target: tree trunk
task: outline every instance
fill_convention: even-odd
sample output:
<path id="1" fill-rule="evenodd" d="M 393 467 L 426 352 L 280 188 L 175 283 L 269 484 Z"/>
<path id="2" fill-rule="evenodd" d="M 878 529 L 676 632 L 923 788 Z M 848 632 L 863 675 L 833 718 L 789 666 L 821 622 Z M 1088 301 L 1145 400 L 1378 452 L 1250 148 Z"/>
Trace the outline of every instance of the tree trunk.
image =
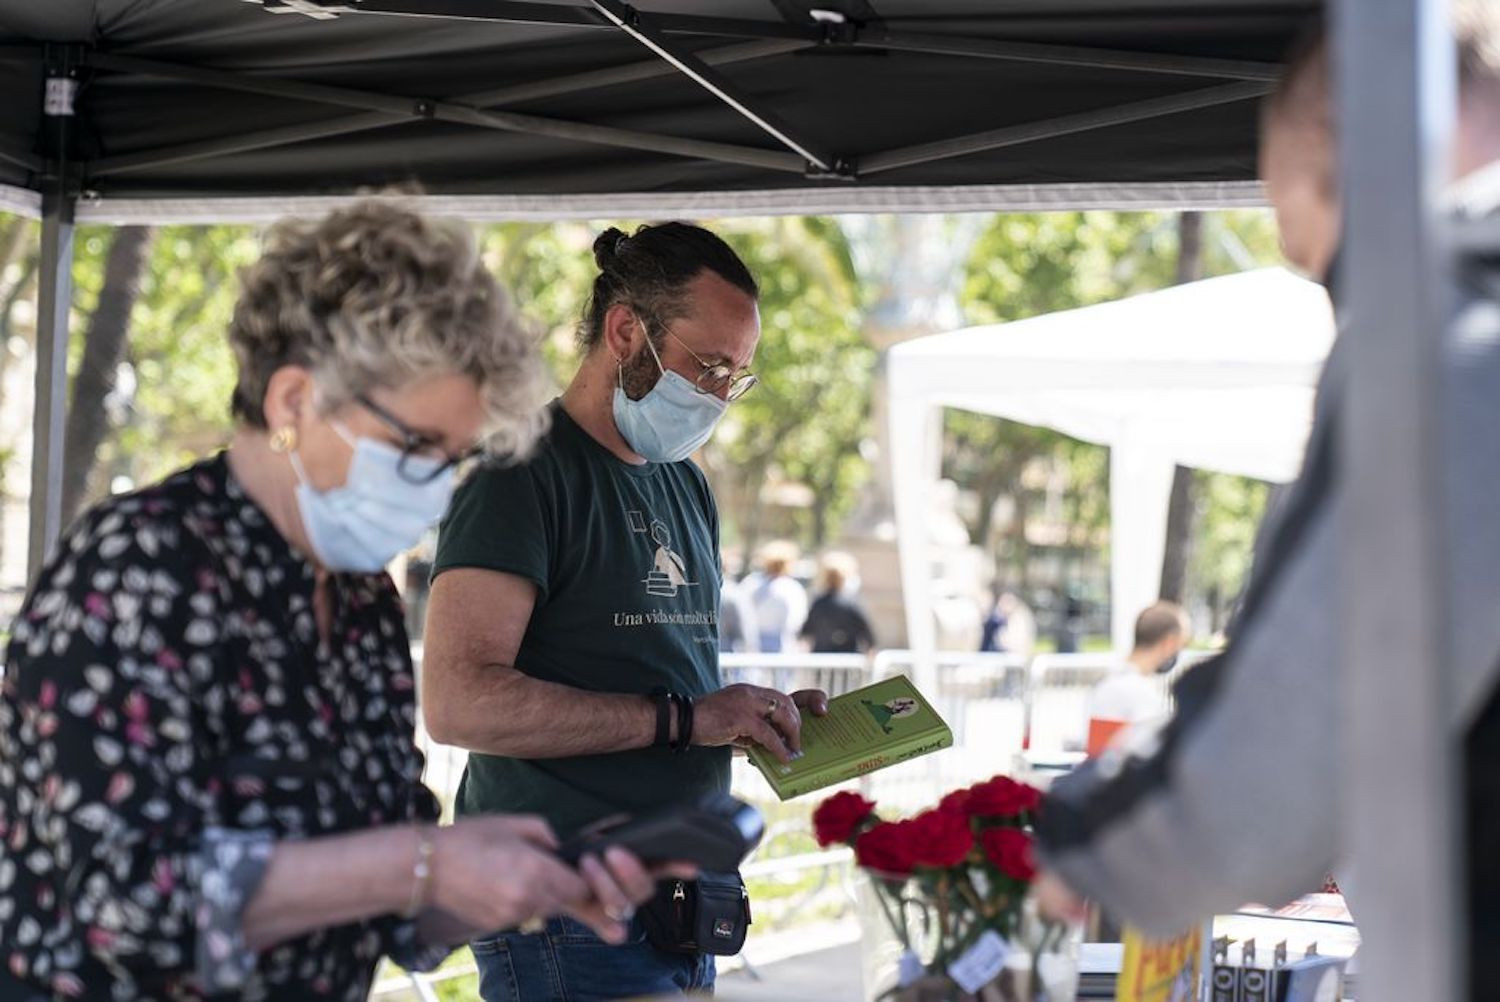
<path id="1" fill-rule="evenodd" d="M 1176 283 L 1181 284 L 1198 280 L 1203 277 L 1205 263 L 1203 249 L 1203 214 L 1199 212 L 1181 212 L 1178 218 L 1179 252 L 1176 271 Z"/>
<path id="2" fill-rule="evenodd" d="M 1190 467 L 1177 466 L 1174 473 L 1168 510 L 1167 535 L 1159 594 L 1161 599 L 1183 603 L 1185 598 L 1188 567 L 1195 517 L 1194 471 Z"/>
<path id="3" fill-rule="evenodd" d="M 138 283 L 149 249 L 152 233 L 150 227 L 120 227 L 111 245 L 104 267 L 104 279 L 99 298 L 86 330 L 82 359 L 73 381 L 71 401 L 66 417 L 64 441 L 63 522 L 71 521 L 86 498 L 99 447 L 110 428 L 104 402 L 115 387 L 117 369 L 123 359 L 132 308 L 138 292 Z"/>
<path id="4" fill-rule="evenodd" d="M 1192 469 L 1179 466 L 1175 472 L 1170 497 L 1160 591 L 1160 598 L 1181 603 L 1185 598 L 1189 552 L 1192 538 L 1195 507 L 1194 476 Z M 1179 252 L 1175 277 L 1178 284 L 1195 281 L 1203 276 L 1204 264 L 1202 233 L 1203 216 L 1200 212 L 1182 212 L 1178 218 Z"/>
<path id="5" fill-rule="evenodd" d="M 1011 562 L 1015 570 L 1015 583 L 1023 596 L 1030 596 L 1032 592 L 1032 570 L 1031 549 L 1027 534 L 1027 528 L 1029 516 L 1029 502 L 1025 491 L 1018 486 L 1014 493 L 1014 516 L 1011 528 L 1012 542 Z"/>

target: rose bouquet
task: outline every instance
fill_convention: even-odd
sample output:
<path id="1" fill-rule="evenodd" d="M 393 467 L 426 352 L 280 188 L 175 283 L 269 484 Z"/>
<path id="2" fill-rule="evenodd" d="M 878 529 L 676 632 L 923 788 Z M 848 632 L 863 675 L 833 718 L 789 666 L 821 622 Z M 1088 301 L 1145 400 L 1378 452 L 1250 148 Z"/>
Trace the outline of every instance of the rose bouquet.
<path id="1" fill-rule="evenodd" d="M 1065 930 L 1056 926 L 1041 927 L 1025 900 L 1035 872 L 1031 828 L 1042 797 L 1036 788 L 1000 776 L 946 795 L 936 807 L 905 820 L 882 820 L 875 804 L 854 792 L 841 792 L 826 799 L 813 814 L 815 834 L 821 846 L 852 845 L 857 865 L 869 876 L 879 910 L 904 951 L 900 985 L 891 993 L 900 999 L 940 1000 L 973 997 L 1031 1002 L 1065 996 L 1050 994 L 1048 969 L 1057 974 Z"/>

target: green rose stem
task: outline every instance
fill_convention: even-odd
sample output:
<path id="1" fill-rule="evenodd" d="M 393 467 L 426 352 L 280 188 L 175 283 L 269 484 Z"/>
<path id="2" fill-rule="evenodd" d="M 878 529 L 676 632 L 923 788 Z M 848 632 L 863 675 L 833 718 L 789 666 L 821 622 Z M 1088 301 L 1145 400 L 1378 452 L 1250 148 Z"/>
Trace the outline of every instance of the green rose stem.
<path id="1" fill-rule="evenodd" d="M 945 968 L 952 947 L 953 935 L 953 911 L 951 907 L 951 891 L 948 873 L 941 873 L 938 878 L 936 895 L 939 915 L 939 950 L 934 962 Z"/>
<path id="2" fill-rule="evenodd" d="M 994 907 L 982 903 L 968 876 L 960 877 L 957 885 L 959 892 L 974 911 L 976 915 L 989 919 L 994 918 Z"/>
<path id="3" fill-rule="evenodd" d="M 892 911 L 891 903 L 887 898 L 887 892 L 895 893 L 894 885 L 895 881 L 888 878 L 877 877 L 878 882 L 875 891 L 876 898 L 894 934 L 905 950 L 911 951 L 910 939 L 906 929 L 904 918 L 899 920 L 896 913 Z M 895 902 L 898 908 L 902 908 L 905 900 L 898 895 Z"/>

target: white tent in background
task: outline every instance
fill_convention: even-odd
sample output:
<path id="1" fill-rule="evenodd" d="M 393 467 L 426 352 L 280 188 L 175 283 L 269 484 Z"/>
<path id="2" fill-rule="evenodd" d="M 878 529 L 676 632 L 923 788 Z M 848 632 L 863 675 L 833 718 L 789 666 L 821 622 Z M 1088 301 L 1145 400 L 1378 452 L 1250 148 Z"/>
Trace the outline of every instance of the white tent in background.
<path id="1" fill-rule="evenodd" d="M 1267 269 L 1205 280 L 1114 302 L 998 325 L 970 328 L 902 343 L 889 352 L 890 425 L 897 522 L 909 640 L 915 650 L 931 649 L 934 635 L 927 525 L 928 497 L 939 475 L 942 408 L 964 409 L 1049 428 L 1111 448 L 1112 632 L 1116 646 L 1128 646 L 1134 615 L 1157 597 L 1165 543 L 1166 513 L 1176 464 L 1279 481 L 1290 480 L 1297 471 L 1309 431 L 1314 384 L 1335 335 L 1331 310 L 1324 289 L 1280 269 Z"/>

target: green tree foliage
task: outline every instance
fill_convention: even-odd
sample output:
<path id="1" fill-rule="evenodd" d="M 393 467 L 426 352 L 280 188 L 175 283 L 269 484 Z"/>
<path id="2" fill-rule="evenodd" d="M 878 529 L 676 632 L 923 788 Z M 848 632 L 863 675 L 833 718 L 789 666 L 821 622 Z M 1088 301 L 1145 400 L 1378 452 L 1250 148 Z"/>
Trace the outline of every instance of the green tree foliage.
<path id="1" fill-rule="evenodd" d="M 1216 633 L 1226 625 L 1227 616 L 1239 596 L 1250 569 L 1255 534 L 1268 503 L 1271 488 L 1266 483 L 1248 478 L 1205 471 L 1195 471 L 1198 502 L 1195 533 L 1189 561 L 1189 588 L 1203 597 L 1212 615 L 1211 630 Z"/>
<path id="2" fill-rule="evenodd" d="M 255 231 L 248 226 L 168 226 L 157 231 L 133 308 L 125 362 L 128 372 L 113 398 L 90 404 L 109 408 L 114 432 L 105 438 L 95 457 L 103 475 L 92 478 L 97 491 L 105 490 L 116 477 L 146 483 L 226 443 L 231 427 L 228 405 L 234 382 L 234 361 L 225 336 L 238 290 L 237 271 L 255 260 L 260 245 Z M 75 285 L 73 330 L 83 330 L 98 298 L 112 232 L 103 227 L 81 227 L 75 242 Z M 74 372 L 84 349 L 81 336 L 70 343 L 70 362 Z"/>
<path id="3" fill-rule="evenodd" d="M 829 221 L 796 217 L 733 222 L 720 228 L 757 277 L 761 288 L 762 339 L 754 362 L 760 385 L 732 407 L 705 458 L 712 477 L 730 483 L 738 500 L 731 528 L 748 549 L 765 529 L 763 485 L 774 478 L 800 483 L 811 489 L 811 505 L 800 528 L 804 543 L 821 547 L 852 503 L 867 469 L 858 447 L 866 432 L 876 354 L 859 334 L 860 301 L 849 253 L 838 228 Z"/>
<path id="4" fill-rule="evenodd" d="M 866 301 L 845 236 L 833 219 L 778 218 L 711 223 L 745 257 L 762 284 L 763 339 L 754 365 L 762 384 L 735 406 L 702 457 L 722 502 L 726 539 L 750 543 L 765 533 L 790 531 L 814 547 L 834 537 L 868 470 L 859 445 L 869 436 L 869 402 L 877 356 L 859 333 Z M 236 270 L 253 261 L 260 245 L 254 228 L 173 226 L 158 229 L 131 316 L 131 333 L 120 387 L 106 402 L 115 430 L 98 450 L 97 489 L 120 477 L 143 483 L 220 445 L 231 431 L 227 405 L 235 368 L 224 336 L 237 291 Z M 971 323 L 996 322 L 1107 300 L 1170 283 L 1177 232 L 1169 214 L 1090 212 L 997 216 L 979 240 L 964 276 L 963 305 Z M 1101 451 L 1052 433 L 956 412 L 947 418 L 946 470 L 985 498 L 972 522 L 977 539 L 990 535 L 989 512 L 1037 461 L 1065 470 L 1064 515 L 1078 526 L 1080 541 L 1107 521 L 1107 462 Z M 480 230 L 487 262 L 514 292 L 521 310 L 541 334 L 559 387 L 578 363 L 574 334 L 594 274 L 591 241 L 606 223 L 496 224 Z M 1276 260 L 1274 229 L 1262 213 L 1224 213 L 1205 220 L 1206 274 L 1217 274 Z M 102 227 L 80 227 L 76 242 L 73 330 L 83 331 L 97 298 L 111 233 Z M 790 510 L 767 505 L 766 484 L 801 484 L 810 506 Z M 9 263 L 1 293 L 30 281 L 34 252 Z M 1043 502 L 1044 490 L 1015 491 L 1019 514 Z"/>
<path id="5" fill-rule="evenodd" d="M 1108 301 L 1172 285 L 1178 257 L 1178 229 L 1171 213 L 1066 212 L 998 216 L 977 242 L 964 279 L 962 302 L 968 321 L 977 324 L 1004 322 Z M 976 494 L 978 502 L 969 523 L 976 542 L 992 544 L 1013 581 L 1023 575 L 1031 552 L 1026 542 L 1027 524 L 1041 500 L 1042 489 L 1022 476 L 1028 470 L 1049 469 L 1063 478 L 1065 506 L 1072 540 L 1087 541 L 1108 525 L 1108 450 L 1052 432 L 967 412 L 950 412 L 945 418 L 945 473 Z M 1275 226 L 1267 212 L 1236 211 L 1206 215 L 1202 232 L 1204 276 L 1212 276 L 1280 263 Z M 1252 531 L 1259 513 L 1250 506 L 1222 510 L 1227 489 L 1217 482 L 1202 504 L 1202 517 L 1222 535 L 1236 518 L 1249 520 L 1246 531 Z M 1005 540 L 991 540 L 990 515 L 996 499 L 1011 497 L 1015 513 Z M 1217 587 L 1232 594 L 1245 571 L 1241 566 L 1230 584 L 1230 563 Z"/>

